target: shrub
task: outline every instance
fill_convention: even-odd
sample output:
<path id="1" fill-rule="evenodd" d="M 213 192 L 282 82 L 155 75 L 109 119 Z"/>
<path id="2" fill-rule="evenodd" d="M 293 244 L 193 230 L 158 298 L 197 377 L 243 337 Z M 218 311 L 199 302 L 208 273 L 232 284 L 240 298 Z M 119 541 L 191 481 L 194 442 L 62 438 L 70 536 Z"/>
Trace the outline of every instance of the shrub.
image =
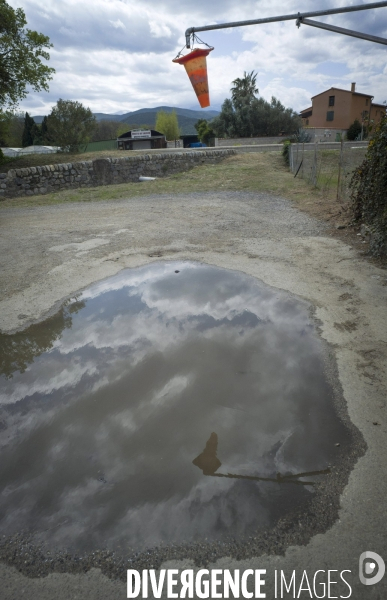
<path id="1" fill-rule="evenodd" d="M 287 164 L 290 164 L 290 146 L 292 142 L 290 139 L 287 139 L 283 141 L 283 145 L 282 154 Z"/>
<path id="2" fill-rule="evenodd" d="M 351 141 L 355 140 L 359 137 L 360 133 L 361 135 L 362 127 L 360 123 L 356 118 L 355 120 L 350 126 L 347 132 L 347 139 Z"/>
<path id="3" fill-rule="evenodd" d="M 299 143 L 309 143 L 311 140 L 311 134 L 304 129 L 303 128 L 299 128 L 299 130 L 292 137 L 293 140 Z"/>
<path id="4" fill-rule="evenodd" d="M 387 115 L 376 128 L 367 150 L 366 156 L 362 164 L 355 170 L 350 183 L 353 216 L 356 222 L 363 223 L 369 227 L 371 233 L 370 248 L 372 255 L 387 255 L 387 135 Z"/>

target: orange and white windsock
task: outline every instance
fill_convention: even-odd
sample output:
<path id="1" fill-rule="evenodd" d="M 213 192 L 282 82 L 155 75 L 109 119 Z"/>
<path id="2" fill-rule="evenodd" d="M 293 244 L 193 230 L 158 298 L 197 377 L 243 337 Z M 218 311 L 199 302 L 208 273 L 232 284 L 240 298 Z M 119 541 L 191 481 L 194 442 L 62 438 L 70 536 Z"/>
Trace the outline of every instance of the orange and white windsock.
<path id="1" fill-rule="evenodd" d="M 201 107 L 204 108 L 210 106 L 209 92 L 206 57 L 214 48 L 210 48 L 206 49 L 194 49 L 187 55 L 173 60 L 173 62 L 180 64 L 184 66 L 197 96 Z"/>

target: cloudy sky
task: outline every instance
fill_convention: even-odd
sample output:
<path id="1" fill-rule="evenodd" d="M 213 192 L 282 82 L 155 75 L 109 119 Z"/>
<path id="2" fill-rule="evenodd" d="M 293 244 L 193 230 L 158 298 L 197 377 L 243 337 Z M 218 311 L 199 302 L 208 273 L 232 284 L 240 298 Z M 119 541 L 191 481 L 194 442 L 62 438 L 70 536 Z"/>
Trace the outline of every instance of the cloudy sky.
<path id="1" fill-rule="evenodd" d="M 19 109 L 35 114 L 46 114 L 59 98 L 81 101 L 95 112 L 118 113 L 164 105 L 200 109 L 183 67 L 171 62 L 184 45 L 184 32 L 189 27 L 289 14 L 350 5 L 369 4 L 369 0 L 235 0 L 95 0 L 44 0 L 7 0 L 13 8 L 22 7 L 26 14 L 28 27 L 48 35 L 53 45 L 50 63 L 56 70 L 49 93 L 30 93 Z M 205 32 L 199 35 L 207 43 L 215 47 L 208 60 L 211 102 L 211 108 L 219 109 L 224 99 L 229 96 L 231 80 L 253 70 L 258 73 L 257 79 L 260 95 L 268 100 L 274 95 L 285 105 L 300 110 L 309 106 L 311 96 L 333 86 L 349 89 L 352 81 L 356 82 L 358 91 L 373 94 L 375 103 L 387 100 L 386 73 L 386 46 L 316 29 L 305 25 L 298 30 L 293 20 L 281 23 Z M 387 38 L 387 7 L 372 10 L 318 18 L 322 21 Z"/>

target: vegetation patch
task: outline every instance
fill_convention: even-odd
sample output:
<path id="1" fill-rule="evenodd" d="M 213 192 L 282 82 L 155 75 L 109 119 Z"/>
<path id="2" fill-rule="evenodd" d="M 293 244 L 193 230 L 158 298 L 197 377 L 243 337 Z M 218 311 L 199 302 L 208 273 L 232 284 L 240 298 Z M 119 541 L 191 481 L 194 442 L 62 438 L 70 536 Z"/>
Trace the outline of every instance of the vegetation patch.
<path id="1" fill-rule="evenodd" d="M 376 256 L 387 256 L 387 117 L 385 117 L 376 128 L 375 132 L 369 144 L 365 159 L 355 171 L 350 184 L 351 189 L 352 207 L 355 222 L 364 224 L 369 229 L 370 237 L 370 252 Z"/>

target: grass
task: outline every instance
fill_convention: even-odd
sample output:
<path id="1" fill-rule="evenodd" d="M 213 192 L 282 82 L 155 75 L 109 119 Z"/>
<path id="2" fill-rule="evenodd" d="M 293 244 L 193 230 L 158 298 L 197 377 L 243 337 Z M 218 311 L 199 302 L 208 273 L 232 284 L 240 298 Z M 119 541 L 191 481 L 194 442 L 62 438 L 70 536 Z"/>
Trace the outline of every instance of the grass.
<path id="1" fill-rule="evenodd" d="M 317 194 L 306 182 L 293 176 L 289 171 L 280 152 L 268 152 L 266 153 L 243 153 L 228 158 L 216 165 L 210 164 L 196 167 L 189 171 L 157 179 L 153 181 L 141 183 L 130 183 L 89 188 L 66 190 L 45 195 L 8 199 L 0 202 L 0 208 L 45 206 L 63 203 L 104 201 L 135 198 L 146 195 L 179 194 L 214 191 L 257 191 L 268 192 L 278 195 L 303 199 L 309 198 Z"/>

